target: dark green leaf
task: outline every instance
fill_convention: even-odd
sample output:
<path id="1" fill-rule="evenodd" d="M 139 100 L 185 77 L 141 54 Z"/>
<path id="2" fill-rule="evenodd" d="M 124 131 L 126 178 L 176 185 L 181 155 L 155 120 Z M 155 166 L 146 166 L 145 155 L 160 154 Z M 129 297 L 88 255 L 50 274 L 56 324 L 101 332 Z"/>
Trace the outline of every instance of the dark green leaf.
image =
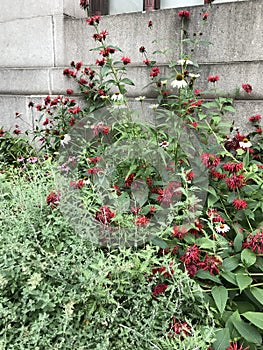
<path id="1" fill-rule="evenodd" d="M 255 264 L 257 257 L 256 259 L 256 254 L 252 251 L 248 249 L 244 249 L 241 254 L 241 261 L 242 261 L 244 265 L 248 267 L 253 265 L 254 264 Z"/>
<path id="2" fill-rule="evenodd" d="M 242 314 L 242 316 L 243 316 L 252 323 L 256 326 L 261 329 L 263 329 L 263 313 L 261 312 L 253 312 L 249 311 Z"/>
<path id="3" fill-rule="evenodd" d="M 231 320 L 234 326 L 239 333 L 241 337 L 243 337 L 249 342 L 257 344 L 261 344 L 262 340 L 262 338 L 260 334 L 257 329 L 253 326 L 250 325 L 246 322 L 242 320 L 237 310 L 232 314 L 231 319 Z"/>
<path id="4" fill-rule="evenodd" d="M 243 273 L 237 273 L 236 275 L 236 279 L 238 287 L 239 287 L 240 291 L 241 292 L 249 286 L 253 281 L 253 279 L 249 276 Z"/>
<path id="5" fill-rule="evenodd" d="M 213 349 L 216 350 L 226 350 L 230 345 L 230 337 L 229 330 L 228 328 L 224 328 L 216 331 L 215 334 L 216 339 L 214 343 L 213 344 Z"/>
<path id="6" fill-rule="evenodd" d="M 220 313 L 222 314 L 225 309 L 228 297 L 228 293 L 227 289 L 223 286 L 216 286 L 212 288 L 212 295 L 214 299 L 216 305 Z"/>

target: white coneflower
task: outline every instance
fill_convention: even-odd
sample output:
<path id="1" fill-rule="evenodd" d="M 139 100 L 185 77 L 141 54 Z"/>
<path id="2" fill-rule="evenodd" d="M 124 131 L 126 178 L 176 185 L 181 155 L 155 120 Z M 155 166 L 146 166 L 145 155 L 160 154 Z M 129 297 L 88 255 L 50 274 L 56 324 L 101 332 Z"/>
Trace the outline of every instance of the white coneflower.
<path id="1" fill-rule="evenodd" d="M 70 142 L 71 138 L 69 134 L 63 134 L 65 135 L 61 135 L 59 136 L 61 141 L 60 141 L 62 146 L 64 146 L 68 144 Z"/>
<path id="2" fill-rule="evenodd" d="M 165 148 L 169 146 L 169 142 L 165 141 L 161 141 L 163 142 L 159 143 L 159 146 L 163 148 Z"/>
<path id="3" fill-rule="evenodd" d="M 187 86 L 187 82 L 184 80 L 184 76 L 183 75 L 179 73 L 178 75 L 177 73 L 176 79 L 171 82 L 171 86 L 174 88 L 185 88 Z"/>
<path id="4" fill-rule="evenodd" d="M 111 99 L 116 102 L 122 102 L 124 98 L 124 97 L 121 93 L 117 92 L 115 93 L 111 96 Z"/>
<path id="5" fill-rule="evenodd" d="M 161 80 L 160 82 L 162 86 L 166 86 L 167 84 L 167 80 Z"/>
<path id="6" fill-rule="evenodd" d="M 159 104 L 153 104 L 149 105 L 149 108 L 155 110 L 159 107 Z"/>
<path id="7" fill-rule="evenodd" d="M 246 138 L 244 138 L 243 141 L 239 142 L 239 146 L 242 148 L 247 149 L 245 148 L 250 148 L 252 145 L 252 143 Z"/>
<path id="8" fill-rule="evenodd" d="M 136 101 L 140 101 L 140 102 L 144 101 L 146 97 L 144 96 L 139 96 L 135 98 Z"/>
<path id="9" fill-rule="evenodd" d="M 215 230 L 219 233 L 225 233 L 229 231 L 230 229 L 230 228 L 227 224 L 223 223 L 220 223 L 219 225 L 215 227 Z"/>
<path id="10" fill-rule="evenodd" d="M 185 59 L 181 59 L 176 62 L 182 66 L 187 65 L 191 65 L 194 63 L 192 61 L 187 59 L 188 58 L 183 58 Z"/>
<path id="11" fill-rule="evenodd" d="M 198 78 L 199 76 L 200 78 L 200 74 L 196 74 L 191 73 L 187 74 L 190 75 L 188 76 L 194 79 Z"/>

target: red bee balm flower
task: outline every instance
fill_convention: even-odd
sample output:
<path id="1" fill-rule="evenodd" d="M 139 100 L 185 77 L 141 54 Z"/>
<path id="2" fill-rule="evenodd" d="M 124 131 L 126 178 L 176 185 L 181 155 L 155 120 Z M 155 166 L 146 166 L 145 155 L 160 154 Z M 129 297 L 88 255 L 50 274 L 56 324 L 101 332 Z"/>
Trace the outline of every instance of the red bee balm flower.
<path id="1" fill-rule="evenodd" d="M 242 87 L 244 91 L 248 93 L 248 94 L 252 92 L 252 86 L 249 84 L 244 84 L 246 83 L 242 84 Z"/>
<path id="2" fill-rule="evenodd" d="M 249 121 L 252 122 L 256 122 L 261 120 L 261 116 L 262 115 L 259 114 L 249 117 Z"/>
<path id="3" fill-rule="evenodd" d="M 217 75 L 213 76 L 208 76 L 207 80 L 209 81 L 207 82 L 213 82 L 214 83 L 219 80 L 219 76 Z"/>
<path id="4" fill-rule="evenodd" d="M 153 294 L 152 292 L 153 297 L 154 297 L 165 292 L 165 291 L 168 287 L 168 285 L 166 284 L 160 284 L 156 285 L 153 289 Z"/>
<path id="5" fill-rule="evenodd" d="M 129 57 L 122 57 L 121 60 L 122 60 L 124 65 L 126 65 L 130 63 L 131 63 L 131 61 Z"/>
<path id="6" fill-rule="evenodd" d="M 235 209 L 240 210 L 245 209 L 247 206 L 247 202 L 245 200 L 241 199 L 234 199 L 232 203 L 235 208 Z"/>
<path id="7" fill-rule="evenodd" d="M 186 10 L 181 10 L 183 11 L 179 11 L 178 14 L 179 17 L 189 19 L 190 17 L 190 12 Z"/>
<path id="8" fill-rule="evenodd" d="M 59 205 L 59 201 L 60 195 L 58 192 L 51 191 L 48 195 L 46 199 L 46 203 L 53 208 L 57 207 Z"/>
<path id="9" fill-rule="evenodd" d="M 238 189 L 242 188 L 245 184 L 244 179 L 244 175 L 240 174 L 239 175 L 233 174 L 233 175 L 225 179 L 225 181 L 229 189 L 232 190 Z"/>
<path id="10" fill-rule="evenodd" d="M 159 75 L 160 74 L 160 70 L 159 67 L 152 67 L 152 69 L 150 73 L 151 78 L 152 77 L 155 77 Z"/>
<path id="11" fill-rule="evenodd" d="M 213 154 L 205 153 L 201 155 L 202 161 L 203 164 L 208 168 L 212 167 L 216 167 L 220 162 L 220 157 L 215 154 Z"/>

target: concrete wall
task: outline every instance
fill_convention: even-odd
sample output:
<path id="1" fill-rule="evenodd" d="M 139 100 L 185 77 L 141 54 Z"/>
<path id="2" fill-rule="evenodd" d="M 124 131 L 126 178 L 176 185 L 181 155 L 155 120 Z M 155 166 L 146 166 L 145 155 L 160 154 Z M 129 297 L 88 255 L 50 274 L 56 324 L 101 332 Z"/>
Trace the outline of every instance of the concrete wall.
<path id="1" fill-rule="evenodd" d="M 14 0 L 10 2 L 0 0 L 1 7 L 0 20 L 0 106 L 1 110 L 0 125 L 12 127 L 15 123 L 14 116 L 15 112 L 22 112 L 29 123 L 32 117 L 31 112 L 27 107 L 29 101 L 38 101 L 47 95 L 65 94 L 66 87 L 76 87 L 62 74 L 63 70 L 72 60 L 81 61 L 88 65 L 93 64 L 98 55 L 89 51 L 93 46 L 93 27 L 87 25 L 83 17 L 84 11 L 79 9 L 79 0 Z M 263 112 L 263 86 L 262 82 L 263 60 L 262 30 L 263 0 L 250 0 L 216 4 L 214 2 L 201 39 L 211 41 L 213 45 L 201 46 L 193 58 L 199 62 L 201 71 L 200 88 L 206 89 L 206 76 L 216 74 L 220 76 L 217 88 L 222 89 L 230 95 L 245 82 L 253 85 L 253 93 L 249 95 L 242 91 L 236 103 L 237 111 L 237 124 L 244 129 L 246 117 Z M 101 22 L 101 28 L 109 31 L 109 42 L 122 48 L 123 54 L 131 57 L 132 62 L 128 73 L 137 86 L 129 89 L 130 96 L 134 97 L 143 94 L 150 100 L 154 93 L 150 87 L 143 89 L 149 82 L 148 73 L 138 49 L 143 44 L 150 56 L 157 46 L 151 43 L 155 37 L 160 39 L 162 48 L 171 46 L 170 41 L 179 40 L 180 20 L 177 15 L 178 9 L 165 9 L 148 13 L 130 13 L 118 15 L 104 16 Z M 190 7 L 191 17 L 186 29 L 190 36 L 200 31 L 199 25 L 202 11 L 206 9 L 205 5 Z M 166 71 L 166 62 L 163 56 L 158 55 L 157 60 L 162 70 Z M 153 28 L 150 33 L 147 26 L 149 18 L 154 22 Z M 178 59 L 179 49 L 175 46 L 173 57 Z"/>

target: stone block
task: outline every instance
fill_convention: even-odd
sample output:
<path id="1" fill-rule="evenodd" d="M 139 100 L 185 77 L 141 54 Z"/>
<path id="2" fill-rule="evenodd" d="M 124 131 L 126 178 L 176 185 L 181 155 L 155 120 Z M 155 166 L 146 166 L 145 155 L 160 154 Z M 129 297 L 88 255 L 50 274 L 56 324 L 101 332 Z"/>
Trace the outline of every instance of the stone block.
<path id="1" fill-rule="evenodd" d="M 44 17 L 38 17 L 27 19 L 20 19 L 9 22 L 0 23 L 0 45 L 1 49 L 0 66 L 11 67 L 50 66 L 54 66 L 54 55 L 53 32 L 53 22 L 52 17 L 48 16 Z"/>
<path id="2" fill-rule="evenodd" d="M 20 68 L 0 68 L 0 94 L 8 94 L 12 95 L 17 94 L 17 95 L 24 94 L 36 94 L 50 93 L 50 85 L 49 70 L 44 68 L 34 69 L 30 68 L 26 69 Z"/>
<path id="3" fill-rule="evenodd" d="M 40 16 L 44 16 L 56 14 L 63 14 L 63 2 L 66 0 L 37 0 L 39 1 L 31 0 L 11 0 L 13 1 L 0 0 L 1 9 L 0 16 L 0 22 L 4 22 L 9 21 L 16 19 L 27 18 L 31 18 Z"/>
<path id="4" fill-rule="evenodd" d="M 206 8 L 202 6 L 189 7 L 190 13 L 190 19 L 186 24 L 185 28 L 190 39 L 200 38 L 204 41 L 210 41 L 214 45 L 200 45 L 193 57 L 200 63 L 245 62 L 256 60 L 262 60 L 263 51 L 262 40 L 262 24 L 263 2 L 256 0 L 217 4 L 213 4 L 211 12 L 206 22 L 202 24 L 202 13 Z M 167 54 L 172 59 L 178 59 L 180 55 L 179 43 L 181 21 L 178 15 L 178 9 L 164 9 L 162 10 L 143 13 L 140 12 L 109 16 L 103 16 L 100 25 L 101 29 L 105 29 L 109 32 L 108 43 L 120 47 L 123 51 L 123 55 L 128 55 L 134 63 L 142 62 L 143 57 L 139 50 L 139 46 L 146 46 L 148 58 L 163 63 L 167 60 L 162 54 L 152 55 L 154 50 L 173 48 Z M 65 22 L 65 64 L 72 59 L 84 60 L 88 65 L 92 63 L 97 56 L 97 52 L 90 52 L 89 49 L 94 47 L 94 40 L 91 38 L 95 28 L 86 24 L 84 20 L 67 18 Z M 192 55 L 191 47 L 187 46 L 185 54 Z M 153 22 L 152 30 L 147 29 L 150 18 Z M 158 43 L 152 43 L 154 39 L 158 39 Z"/>

